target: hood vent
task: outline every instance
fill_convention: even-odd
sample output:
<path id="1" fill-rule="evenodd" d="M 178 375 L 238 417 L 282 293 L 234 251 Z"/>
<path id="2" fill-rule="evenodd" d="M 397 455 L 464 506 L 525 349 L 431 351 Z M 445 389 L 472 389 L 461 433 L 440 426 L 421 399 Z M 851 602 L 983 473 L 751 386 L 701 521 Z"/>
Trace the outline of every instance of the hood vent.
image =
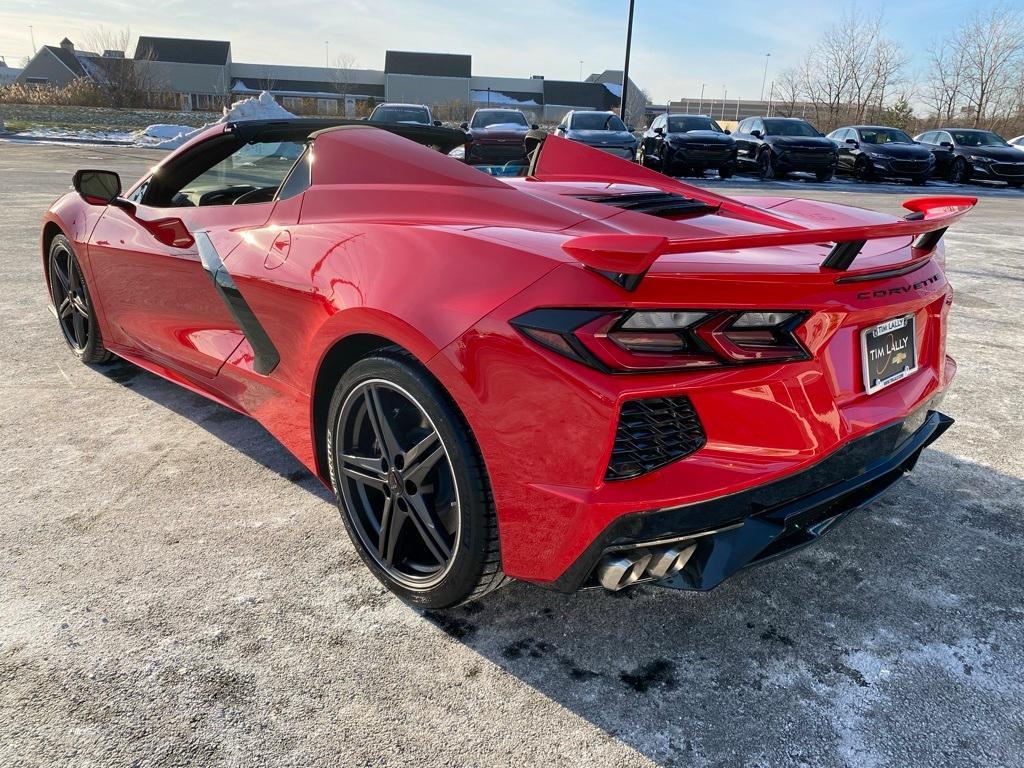
<path id="1" fill-rule="evenodd" d="M 631 211 L 664 218 L 672 218 L 683 216 L 703 215 L 716 212 L 718 207 L 677 194 L 664 192 L 644 192 L 640 193 L 577 196 L 579 199 L 610 205 Z"/>

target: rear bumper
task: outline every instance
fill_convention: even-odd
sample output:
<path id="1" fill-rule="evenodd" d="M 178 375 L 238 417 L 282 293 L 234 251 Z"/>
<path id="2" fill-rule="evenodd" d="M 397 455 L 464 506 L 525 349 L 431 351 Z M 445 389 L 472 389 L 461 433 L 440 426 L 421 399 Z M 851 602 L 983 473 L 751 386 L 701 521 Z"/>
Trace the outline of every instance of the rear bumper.
<path id="1" fill-rule="evenodd" d="M 940 398 L 935 398 L 902 420 L 850 442 L 810 468 L 744 491 L 688 505 L 621 517 L 610 524 L 558 579 L 543 586 L 568 593 L 595 584 L 593 572 L 605 553 L 681 541 L 696 545 L 696 550 L 682 571 L 659 585 L 688 590 L 709 590 L 746 566 L 779 556 L 811 543 L 852 512 L 872 501 L 914 467 L 921 452 L 954 424 L 952 419 L 931 408 Z"/>

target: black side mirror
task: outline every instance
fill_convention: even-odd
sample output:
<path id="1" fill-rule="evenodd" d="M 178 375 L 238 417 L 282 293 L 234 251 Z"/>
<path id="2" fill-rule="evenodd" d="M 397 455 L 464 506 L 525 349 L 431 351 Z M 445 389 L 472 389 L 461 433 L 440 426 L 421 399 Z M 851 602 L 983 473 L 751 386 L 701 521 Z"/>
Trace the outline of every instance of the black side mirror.
<path id="1" fill-rule="evenodd" d="M 940 143 L 940 147 L 947 149 L 953 149 L 954 147 L 953 143 L 945 141 Z"/>
<path id="2" fill-rule="evenodd" d="M 557 126 L 556 130 L 564 132 L 568 130 L 568 128 L 566 124 L 561 124 Z"/>
<path id="3" fill-rule="evenodd" d="M 657 135 L 661 136 L 665 134 L 664 128 L 659 126 L 653 129 L 653 132 Z"/>
<path id="4" fill-rule="evenodd" d="M 631 133 L 635 133 L 636 129 L 634 125 L 627 125 L 627 131 Z"/>
<path id="5" fill-rule="evenodd" d="M 73 179 L 73 188 L 88 202 L 96 204 L 109 204 L 120 196 L 122 189 L 119 175 L 113 171 L 82 169 L 75 172 Z"/>
<path id="6" fill-rule="evenodd" d="M 731 130 L 727 129 L 725 129 L 724 132 L 725 135 L 731 135 Z"/>
<path id="7" fill-rule="evenodd" d="M 758 139 L 762 139 L 763 135 L 761 131 L 757 129 L 753 129 L 755 130 L 750 131 L 750 135 Z"/>
<path id="8" fill-rule="evenodd" d="M 855 148 L 859 146 L 857 140 L 853 138 L 846 138 L 845 143 Z"/>
<path id="9" fill-rule="evenodd" d="M 438 120 L 434 120 L 432 124 L 436 127 L 442 127 L 442 121 Z"/>
<path id="10" fill-rule="evenodd" d="M 539 125 L 534 123 L 535 124 L 531 124 L 532 131 L 533 130 L 539 130 Z"/>
<path id="11" fill-rule="evenodd" d="M 460 125 L 461 129 L 465 130 L 469 130 L 469 126 L 468 122 L 462 122 Z"/>

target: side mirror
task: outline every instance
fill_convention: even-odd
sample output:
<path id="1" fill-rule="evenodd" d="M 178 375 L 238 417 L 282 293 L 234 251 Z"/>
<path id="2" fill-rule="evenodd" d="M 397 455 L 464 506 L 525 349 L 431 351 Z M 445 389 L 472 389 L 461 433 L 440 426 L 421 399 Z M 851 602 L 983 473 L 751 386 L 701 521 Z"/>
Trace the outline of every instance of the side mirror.
<path id="1" fill-rule="evenodd" d="M 757 129 L 753 129 L 755 130 L 750 131 L 750 135 L 758 139 L 762 139 L 763 135 L 761 131 Z"/>
<path id="2" fill-rule="evenodd" d="M 859 145 L 856 139 L 852 138 L 847 138 L 845 141 L 846 144 L 851 146 L 855 148 L 859 146 Z"/>
<path id="3" fill-rule="evenodd" d="M 561 124 L 557 126 L 556 130 L 559 131 L 564 132 L 568 130 L 568 128 L 566 124 Z"/>
<path id="4" fill-rule="evenodd" d="M 659 126 L 653 129 L 654 134 L 659 135 L 659 136 L 664 135 L 665 131 L 664 128 Z"/>
<path id="5" fill-rule="evenodd" d="M 725 135 L 731 135 L 732 131 L 729 129 L 725 129 L 724 132 Z"/>
<path id="6" fill-rule="evenodd" d="M 442 121 L 438 120 L 433 120 L 433 125 L 436 127 L 442 127 Z"/>
<path id="7" fill-rule="evenodd" d="M 539 130 L 539 125 L 534 123 L 531 125 L 532 130 Z"/>
<path id="8" fill-rule="evenodd" d="M 461 129 L 465 130 L 469 130 L 469 126 L 468 122 L 462 122 L 460 125 Z"/>
<path id="9" fill-rule="evenodd" d="M 82 169 L 75 173 L 73 179 L 73 187 L 88 203 L 109 205 L 120 196 L 122 189 L 119 175 L 113 171 Z"/>
<path id="10" fill-rule="evenodd" d="M 944 141 L 940 143 L 940 147 L 947 149 L 953 149 L 954 147 L 953 143 Z"/>
<path id="11" fill-rule="evenodd" d="M 636 129 L 634 125 L 627 125 L 627 132 L 632 133 L 636 132 Z"/>

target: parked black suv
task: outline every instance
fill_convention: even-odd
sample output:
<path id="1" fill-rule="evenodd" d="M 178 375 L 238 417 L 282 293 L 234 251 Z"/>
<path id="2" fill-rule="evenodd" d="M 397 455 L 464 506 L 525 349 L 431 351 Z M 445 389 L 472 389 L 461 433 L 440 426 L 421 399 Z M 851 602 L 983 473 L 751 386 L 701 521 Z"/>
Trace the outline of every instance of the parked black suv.
<path id="1" fill-rule="evenodd" d="M 861 125 L 838 128 L 827 136 L 836 143 L 839 155 L 837 171 L 850 173 L 859 180 L 868 181 L 880 178 L 905 178 L 917 185 L 925 184 L 934 170 L 935 160 L 929 149 L 913 140 L 902 130 L 890 127 Z"/>
<path id="2" fill-rule="evenodd" d="M 767 180 L 793 172 L 813 172 L 819 182 L 828 181 L 834 175 L 839 153 L 834 142 L 821 134 L 806 121 L 796 118 L 762 117 L 752 117 L 742 120 L 733 136 L 737 145 L 737 158 L 739 169 L 756 170 L 762 179 Z"/>
<path id="3" fill-rule="evenodd" d="M 667 175 L 702 175 L 706 169 L 716 169 L 723 180 L 732 176 L 736 163 L 736 144 L 728 132 L 723 130 L 716 121 L 707 116 L 662 114 L 655 118 L 642 138 L 637 159 L 643 166 L 656 169 Z"/>
<path id="4" fill-rule="evenodd" d="M 565 116 L 555 130 L 555 135 L 579 142 L 631 161 L 635 160 L 637 141 L 631 127 L 627 127 L 615 113 L 585 110 L 572 110 Z"/>
<path id="5" fill-rule="evenodd" d="M 964 183 L 973 179 L 1003 181 L 1012 187 L 1024 187 L 1024 159 L 1020 152 L 995 133 L 983 130 L 950 128 L 922 133 L 915 139 L 932 151 L 936 160 L 938 173 L 954 183 Z"/>

